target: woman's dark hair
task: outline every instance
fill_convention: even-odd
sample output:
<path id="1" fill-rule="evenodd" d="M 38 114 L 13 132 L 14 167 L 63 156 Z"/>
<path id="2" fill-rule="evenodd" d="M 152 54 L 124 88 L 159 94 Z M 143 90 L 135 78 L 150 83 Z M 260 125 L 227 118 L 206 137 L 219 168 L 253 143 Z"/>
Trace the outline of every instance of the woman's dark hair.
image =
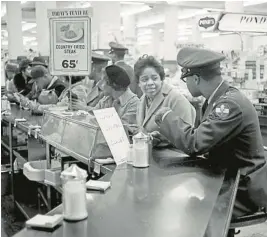
<path id="1" fill-rule="evenodd" d="M 148 67 L 153 67 L 159 75 L 162 81 L 163 80 L 165 79 L 165 75 L 163 66 L 152 56 L 149 56 L 146 54 L 144 55 L 138 59 L 134 66 L 134 71 L 136 79 L 136 80 L 139 84 L 139 78 L 144 69 Z"/>

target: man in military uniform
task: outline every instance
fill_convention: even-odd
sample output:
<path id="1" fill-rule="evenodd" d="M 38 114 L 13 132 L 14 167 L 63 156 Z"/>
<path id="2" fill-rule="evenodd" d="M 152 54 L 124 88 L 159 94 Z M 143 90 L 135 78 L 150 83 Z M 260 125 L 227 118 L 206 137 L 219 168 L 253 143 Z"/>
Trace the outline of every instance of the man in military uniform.
<path id="1" fill-rule="evenodd" d="M 90 75 L 89 74 L 89 78 L 93 83 L 92 89 L 90 92 L 87 97 L 87 106 L 91 106 L 92 107 L 96 106 L 98 102 L 102 99 L 104 95 L 103 90 L 103 82 L 102 77 L 104 68 L 107 66 L 109 60 L 111 60 L 110 58 L 104 55 L 101 55 L 94 52 L 92 52 L 92 71 Z"/>
<path id="2" fill-rule="evenodd" d="M 124 59 L 125 54 L 128 49 L 124 46 L 115 42 L 110 42 L 109 44 L 110 48 L 111 48 L 109 53 L 110 53 L 112 60 L 113 64 L 121 67 L 126 71 L 129 77 L 131 82 L 130 87 L 131 91 L 136 94 L 139 98 L 142 96 L 142 92 L 135 79 L 134 71 L 132 67 L 125 62 Z"/>
<path id="3" fill-rule="evenodd" d="M 257 114 L 251 102 L 237 89 L 228 85 L 221 77 L 220 65 L 220 61 L 224 60 L 224 55 L 204 49 L 184 48 L 179 51 L 177 58 L 178 65 L 183 66 L 181 79 L 185 81 L 190 92 L 195 97 L 203 95 L 206 99 L 203 108 L 203 114 L 201 122 L 199 126 L 195 128 L 183 121 L 178 115 L 173 113 L 169 108 L 163 108 L 157 112 L 155 120 L 160 128 L 160 133 L 155 133 L 154 136 L 164 136 L 170 140 L 176 147 L 189 155 L 198 155 L 207 154 L 208 161 L 218 166 L 230 169 L 239 169 L 241 174 L 240 181 L 233 213 L 233 217 L 241 216 L 249 213 L 253 213 L 264 207 L 267 208 L 267 167 L 264 155 L 263 143 Z"/>

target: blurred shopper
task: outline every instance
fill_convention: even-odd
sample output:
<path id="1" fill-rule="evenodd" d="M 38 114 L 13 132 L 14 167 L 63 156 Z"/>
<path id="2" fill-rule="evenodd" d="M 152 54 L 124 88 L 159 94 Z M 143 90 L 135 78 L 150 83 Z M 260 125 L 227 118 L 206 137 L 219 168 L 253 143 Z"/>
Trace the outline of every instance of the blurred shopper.
<path id="1" fill-rule="evenodd" d="M 29 83 L 31 79 L 30 70 L 30 60 L 26 59 L 23 60 L 19 62 L 19 73 L 14 76 L 14 84 L 19 94 L 20 93 L 22 95 L 26 95 L 31 91 L 32 87 L 32 83 Z"/>
<path id="2" fill-rule="evenodd" d="M 182 95 L 174 88 L 168 84 L 164 83 L 165 75 L 163 66 L 152 56 L 145 55 L 139 59 L 134 66 L 134 68 L 136 79 L 144 95 L 139 99 L 141 100 L 140 105 L 137 112 L 137 123 L 140 128 L 149 133 L 160 130 L 154 120 L 155 114 L 160 108 L 165 107 L 171 107 L 175 114 L 180 115 L 182 119 L 191 125 L 194 125 L 196 115 L 195 110 L 188 100 Z M 154 140 L 154 145 L 158 145 L 160 143 L 161 146 L 171 144 L 165 139 L 161 141 L 159 139 L 158 141 Z"/>
<path id="3" fill-rule="evenodd" d="M 111 48 L 109 53 L 110 53 L 112 60 L 113 64 L 121 67 L 126 71 L 131 81 L 130 88 L 134 94 L 135 93 L 139 98 L 142 96 L 142 92 L 137 83 L 136 82 L 134 74 L 133 68 L 124 61 L 124 59 L 126 52 L 128 49 L 124 46 L 115 42 L 110 42 L 109 44 L 110 48 Z"/>
<path id="4" fill-rule="evenodd" d="M 107 108 L 114 107 L 122 121 L 124 125 L 132 125 L 136 125 L 136 115 L 137 107 L 139 103 L 139 99 L 129 88 L 130 83 L 130 79 L 126 71 L 122 68 L 118 66 L 114 65 L 110 65 L 105 68 L 105 72 L 103 78 L 104 82 L 103 86 L 104 96 L 95 107 L 83 107 L 77 103 L 73 106 L 77 109 L 81 109 L 89 111 Z M 128 126 L 130 132 L 132 130 L 131 126 Z"/>
<path id="5" fill-rule="evenodd" d="M 13 63 L 7 63 L 5 68 L 6 86 L 6 93 L 9 101 L 12 102 L 16 102 L 16 97 L 15 99 L 14 93 L 16 93 L 18 92 L 17 89 L 14 84 L 14 76 L 18 73 L 19 69 L 18 70 L 18 65 Z"/>
<path id="6" fill-rule="evenodd" d="M 203 117 L 199 126 L 195 128 L 170 109 L 165 107 L 158 111 L 155 117 L 155 121 L 160 128 L 159 132 L 169 139 L 179 149 L 190 155 L 200 155 L 207 154 L 208 162 L 216 166 L 222 167 L 228 169 L 240 170 L 241 175 L 232 217 L 236 217 L 257 212 L 261 208 L 267 208 L 267 167 L 257 112 L 251 102 L 237 89 L 228 85 L 228 83 L 222 79 L 220 67 L 220 62 L 225 59 L 224 55 L 204 49 L 184 48 L 179 51 L 177 58 L 178 64 L 183 67 L 181 79 L 185 81 L 190 92 L 194 97 L 202 95 L 206 98 L 202 111 Z"/>

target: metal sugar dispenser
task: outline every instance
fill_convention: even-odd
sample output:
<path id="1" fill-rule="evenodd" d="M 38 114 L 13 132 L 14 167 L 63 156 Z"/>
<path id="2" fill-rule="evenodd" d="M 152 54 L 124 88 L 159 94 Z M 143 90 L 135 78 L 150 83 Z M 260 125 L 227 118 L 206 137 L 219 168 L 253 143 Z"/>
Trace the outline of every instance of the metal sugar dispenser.
<path id="1" fill-rule="evenodd" d="M 88 217 L 88 214 L 86 204 L 86 187 L 85 185 L 87 176 L 88 176 L 86 171 L 80 168 L 75 164 L 72 164 L 69 168 L 65 169 L 61 174 L 62 183 L 63 187 L 63 213 L 64 219 L 71 221 L 77 221 L 82 220 Z"/>
<path id="2" fill-rule="evenodd" d="M 149 160 L 151 153 L 151 137 L 142 132 L 140 132 L 134 136 L 133 137 L 133 166 L 136 167 L 140 168 L 144 168 L 149 166 Z"/>

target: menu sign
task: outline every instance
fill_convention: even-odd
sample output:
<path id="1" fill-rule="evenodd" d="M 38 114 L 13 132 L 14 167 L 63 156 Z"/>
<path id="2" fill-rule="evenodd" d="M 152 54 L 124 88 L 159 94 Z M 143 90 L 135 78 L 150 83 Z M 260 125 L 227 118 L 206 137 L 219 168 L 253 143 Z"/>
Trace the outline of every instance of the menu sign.
<path id="1" fill-rule="evenodd" d="M 101 129 L 113 156 L 114 159 L 117 165 L 121 164 L 127 161 L 127 157 L 129 148 L 129 141 L 121 121 L 114 107 L 110 108 L 102 109 L 98 110 L 94 110 L 93 112 Z"/>
<path id="2" fill-rule="evenodd" d="M 49 23 L 50 33 L 50 69 L 52 75 L 69 75 L 82 76 L 90 74 L 91 58 L 91 18 L 92 14 L 90 9 L 56 9 L 54 10 L 48 10 Z"/>
<path id="3" fill-rule="evenodd" d="M 267 32 L 267 15 L 263 15 L 235 13 L 224 13 L 222 16 L 221 20 L 219 22 L 218 29 L 221 31 L 226 31 L 245 32 Z"/>

